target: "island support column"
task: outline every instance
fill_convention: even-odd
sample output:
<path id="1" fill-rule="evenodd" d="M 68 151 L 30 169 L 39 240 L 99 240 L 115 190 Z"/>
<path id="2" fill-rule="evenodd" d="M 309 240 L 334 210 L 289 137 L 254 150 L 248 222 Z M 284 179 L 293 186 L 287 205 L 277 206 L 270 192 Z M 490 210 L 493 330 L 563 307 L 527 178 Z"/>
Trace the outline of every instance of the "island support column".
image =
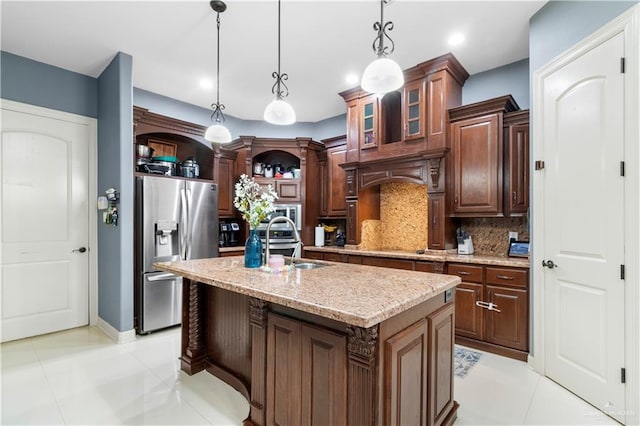
<path id="1" fill-rule="evenodd" d="M 249 299 L 249 313 L 251 329 L 251 366 L 252 370 L 251 374 L 252 380 L 250 392 L 250 421 L 245 420 L 245 425 L 266 425 L 266 375 L 267 321 L 267 315 L 268 303 L 262 300 L 253 297 Z"/>
<path id="2" fill-rule="evenodd" d="M 347 327 L 348 341 L 348 425 L 374 425 L 377 421 L 376 415 L 378 407 L 376 386 L 378 378 L 377 366 L 378 362 L 377 356 L 378 346 L 378 325 L 368 328 L 363 328 L 351 326 Z"/>
<path id="3" fill-rule="evenodd" d="M 183 284 L 182 335 L 181 362 L 181 369 L 191 375 L 199 372 L 205 369 L 205 363 L 206 357 L 203 336 L 203 322 L 204 288 L 196 282 L 183 278 Z"/>

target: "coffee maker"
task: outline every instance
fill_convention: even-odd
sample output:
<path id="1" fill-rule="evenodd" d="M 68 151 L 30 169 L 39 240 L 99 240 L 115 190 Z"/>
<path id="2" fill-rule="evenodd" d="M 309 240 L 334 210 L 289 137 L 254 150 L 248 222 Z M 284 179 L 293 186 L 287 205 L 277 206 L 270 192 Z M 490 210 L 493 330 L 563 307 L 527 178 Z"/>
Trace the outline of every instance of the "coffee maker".
<path id="1" fill-rule="evenodd" d="M 230 246 L 229 242 L 230 236 L 230 225 L 224 222 L 220 222 L 219 226 L 220 230 L 219 235 L 219 246 L 222 247 L 226 247 Z"/>
<path id="2" fill-rule="evenodd" d="M 240 229 L 239 224 L 236 222 L 232 222 L 230 223 L 229 224 L 229 245 L 231 246 L 235 246 L 239 245 L 238 242 L 238 236 Z"/>

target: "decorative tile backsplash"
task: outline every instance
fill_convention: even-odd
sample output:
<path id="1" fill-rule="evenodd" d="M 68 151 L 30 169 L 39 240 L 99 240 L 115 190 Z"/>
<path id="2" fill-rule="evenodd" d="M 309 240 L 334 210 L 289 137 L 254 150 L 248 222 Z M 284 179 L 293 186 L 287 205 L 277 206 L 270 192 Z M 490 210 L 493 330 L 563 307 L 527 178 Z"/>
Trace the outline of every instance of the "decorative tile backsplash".
<path id="1" fill-rule="evenodd" d="M 425 249 L 428 241 L 428 199 L 426 186 L 407 183 L 390 183 L 381 185 L 380 192 L 380 220 L 367 220 L 362 222 L 360 250 L 395 250 L 413 252 L 418 249 Z M 508 237 L 509 230 L 518 232 L 518 241 L 529 241 L 529 232 L 526 218 L 518 217 L 516 218 L 467 218 L 458 220 L 458 226 L 469 233 L 473 240 L 475 254 L 507 257 L 509 244 Z"/>

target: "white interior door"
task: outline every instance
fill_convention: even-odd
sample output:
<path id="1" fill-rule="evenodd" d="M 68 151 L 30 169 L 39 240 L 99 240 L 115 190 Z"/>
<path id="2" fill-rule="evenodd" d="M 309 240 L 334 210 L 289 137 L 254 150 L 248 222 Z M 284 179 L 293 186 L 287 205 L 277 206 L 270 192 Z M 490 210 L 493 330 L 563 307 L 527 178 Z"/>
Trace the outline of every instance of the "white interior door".
<path id="1" fill-rule="evenodd" d="M 543 190 L 542 200 L 543 228 L 535 231 L 542 234 L 544 260 L 547 266 L 535 265 L 538 272 L 544 274 L 545 369 L 548 376 L 610 415 L 622 421 L 625 407 L 625 386 L 621 381 L 621 369 L 624 365 L 624 282 L 621 276 L 621 266 L 624 262 L 624 179 L 621 175 L 621 162 L 624 158 L 624 76 L 620 69 L 620 58 L 624 56 L 624 34 L 619 34 L 544 77 L 543 84 L 542 135 L 537 138 L 543 145 L 545 167 L 542 173 Z"/>
<path id="2" fill-rule="evenodd" d="M 1 225 L 0 229 L 1 251 L 1 294 L 2 342 L 85 325 L 89 319 L 89 260 L 88 251 L 89 137 L 89 126 L 74 122 L 8 109 L 3 106 L 0 158 L 1 170 Z"/>

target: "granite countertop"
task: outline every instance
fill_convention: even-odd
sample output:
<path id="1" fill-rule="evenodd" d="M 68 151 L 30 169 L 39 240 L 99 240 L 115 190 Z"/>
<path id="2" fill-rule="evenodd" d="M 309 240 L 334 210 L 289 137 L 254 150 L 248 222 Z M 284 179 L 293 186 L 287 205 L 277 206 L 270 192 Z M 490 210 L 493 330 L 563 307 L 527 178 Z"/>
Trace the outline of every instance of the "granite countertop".
<path id="1" fill-rule="evenodd" d="M 317 247 L 313 246 L 305 246 L 304 250 L 309 251 L 371 256 L 430 261 L 446 262 L 467 263 L 495 266 L 504 266 L 511 267 L 530 268 L 530 263 L 528 258 L 515 258 L 481 255 L 460 255 L 454 250 L 449 251 L 433 250 L 428 250 L 423 254 L 400 251 L 384 250 L 363 250 L 355 248 L 332 246 Z"/>
<path id="2" fill-rule="evenodd" d="M 174 273 L 192 280 L 335 320 L 355 326 L 368 328 L 436 296 L 460 283 L 460 278 L 455 276 L 342 263 L 310 260 L 309 262 L 327 264 L 328 266 L 310 270 L 296 269 L 285 272 L 266 272 L 260 268 L 244 268 L 244 256 L 227 257 L 156 263 L 158 269 Z"/>

